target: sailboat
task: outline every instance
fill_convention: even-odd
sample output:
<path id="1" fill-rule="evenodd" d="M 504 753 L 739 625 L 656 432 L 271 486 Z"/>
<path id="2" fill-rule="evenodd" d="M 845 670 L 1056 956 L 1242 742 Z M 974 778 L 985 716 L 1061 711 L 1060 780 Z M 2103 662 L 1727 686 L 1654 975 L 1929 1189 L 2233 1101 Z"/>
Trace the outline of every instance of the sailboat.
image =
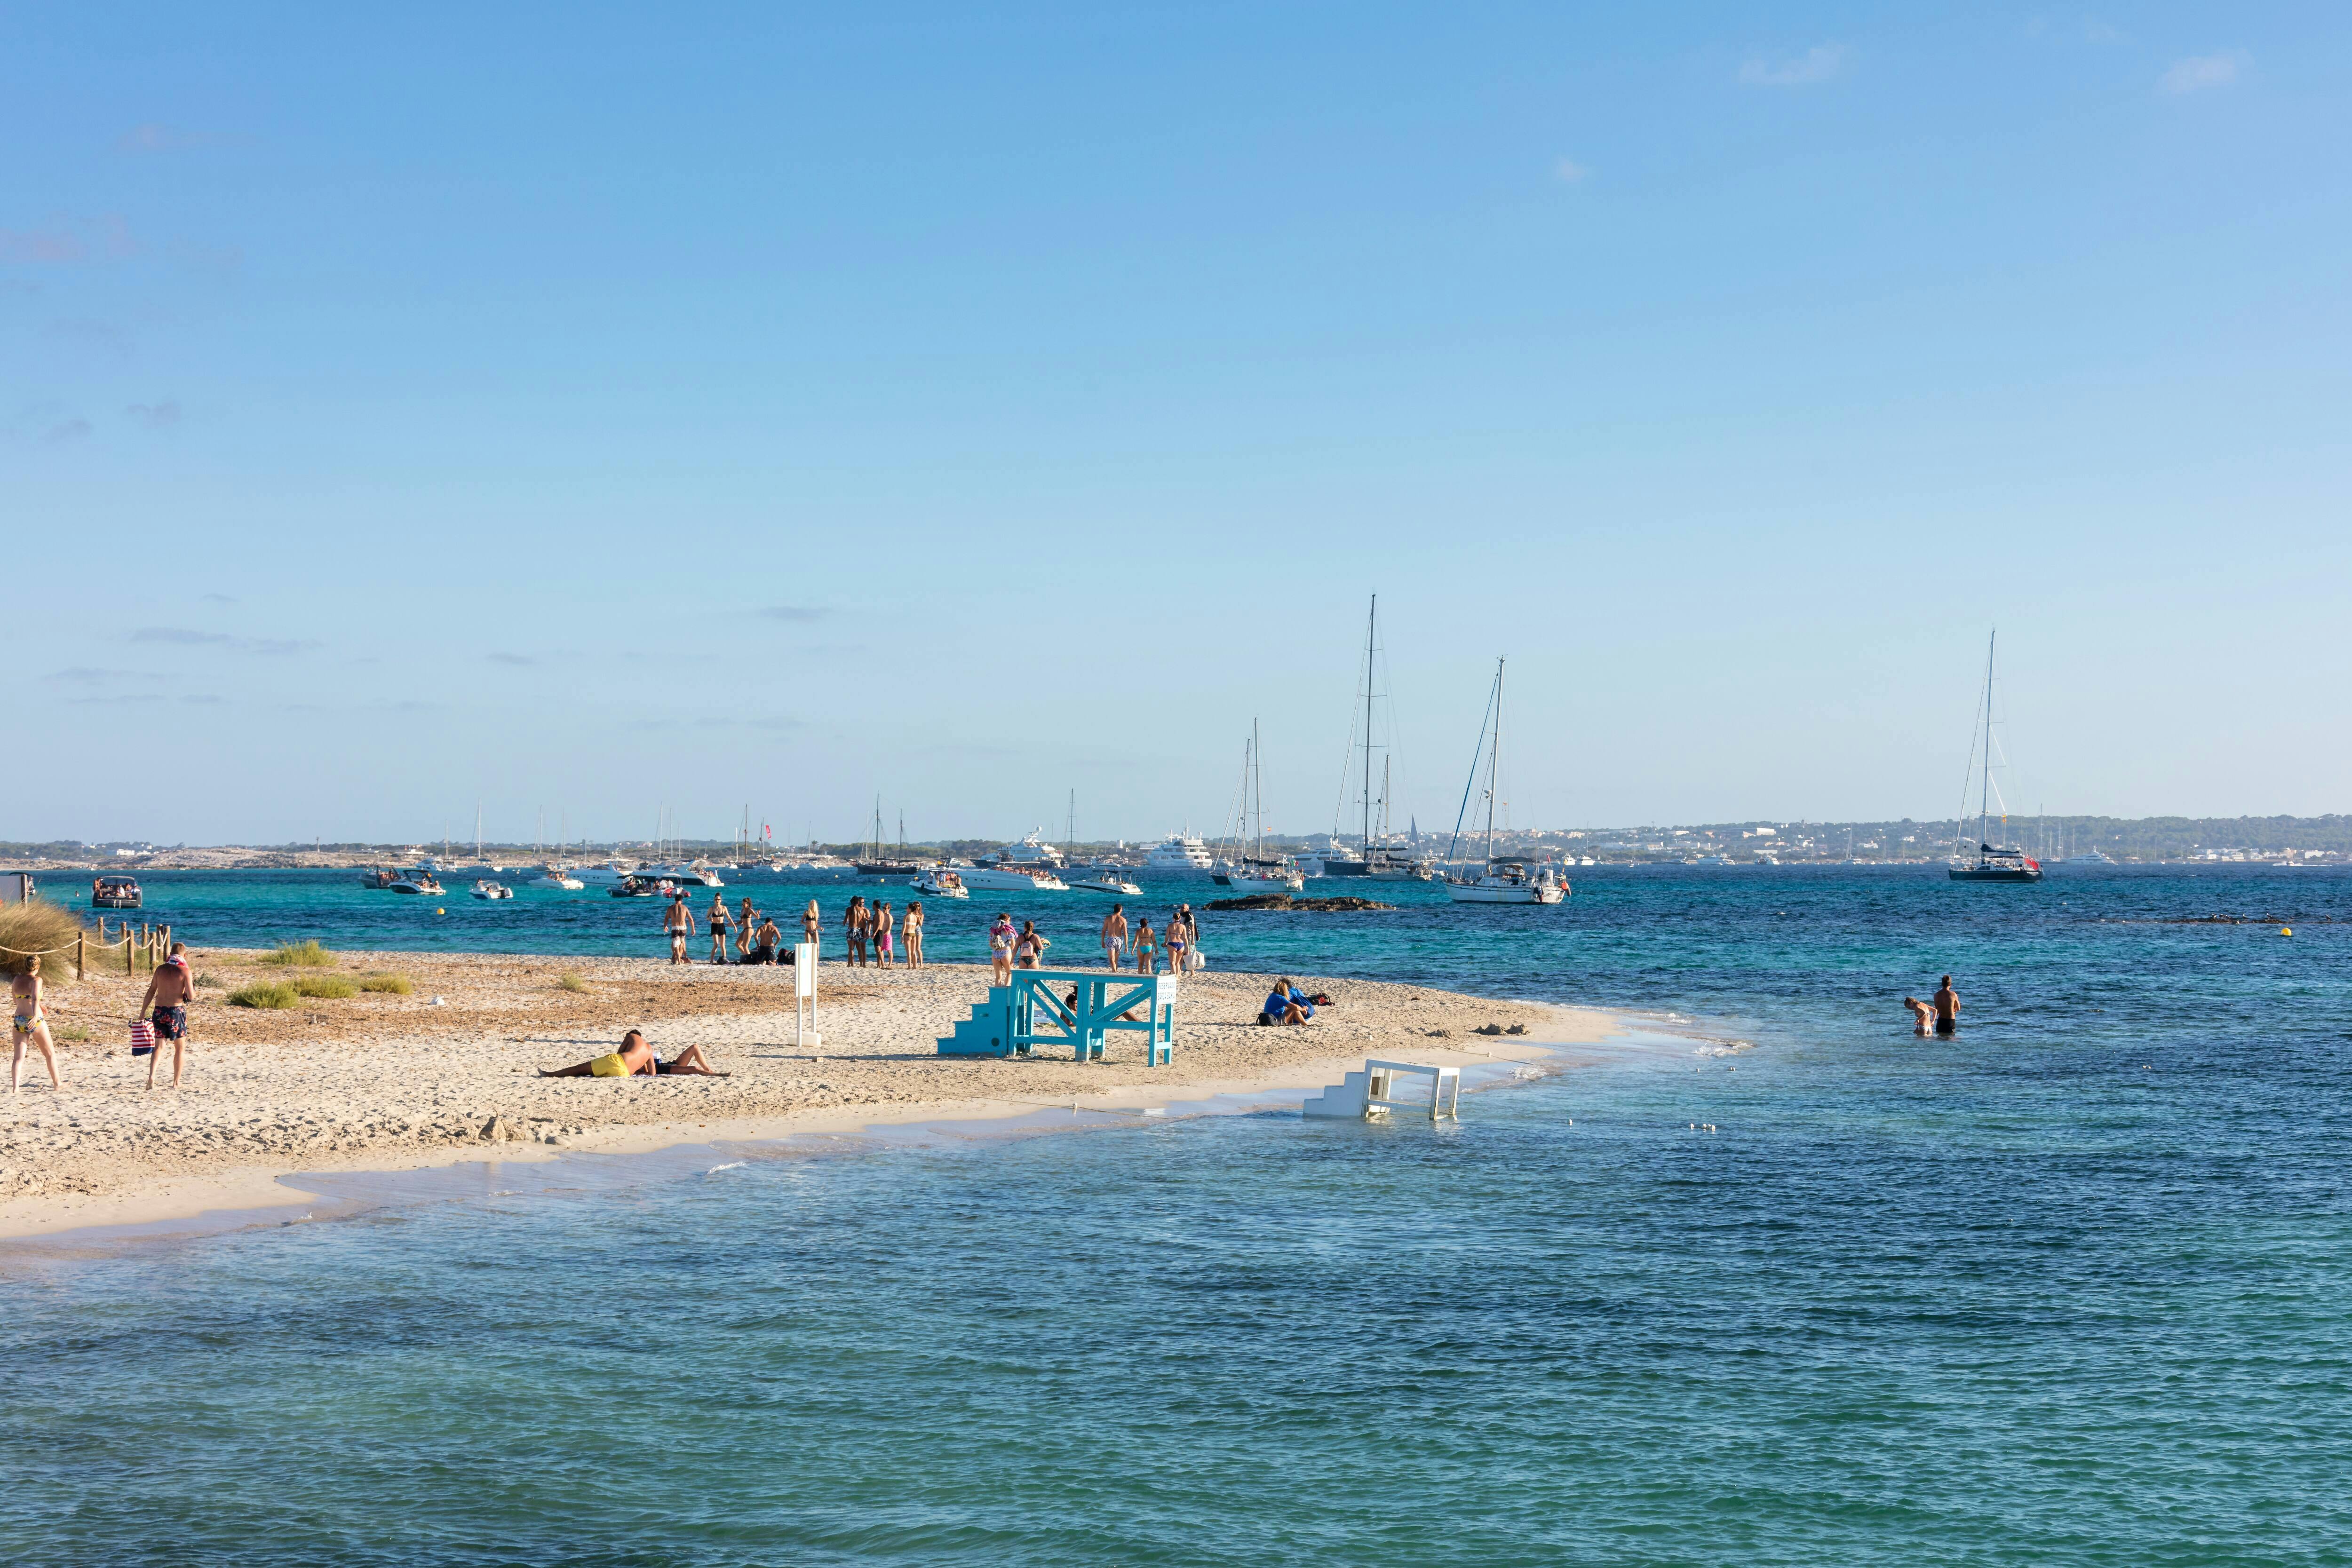
<path id="1" fill-rule="evenodd" d="M 1217 874 L 1216 881 L 1235 890 L 1240 896 L 1295 894 L 1304 890 L 1304 875 L 1287 856 L 1267 854 L 1264 844 L 1261 755 L 1258 722 L 1254 719 L 1246 762 L 1249 798 L 1244 800 L 1245 812 L 1255 801 L 1255 825 L 1248 851 L 1242 855 L 1240 863 L 1232 873 Z"/>
<path id="2" fill-rule="evenodd" d="M 1339 849 L 1335 821 L 1332 852 L 1322 857 L 1320 875 L 1358 876 L 1387 879 L 1429 879 L 1433 874 L 1425 863 L 1396 852 L 1390 841 L 1388 811 L 1390 794 L 1390 758 L 1383 754 L 1380 794 L 1373 792 L 1372 760 L 1376 693 L 1377 594 L 1371 596 L 1364 656 L 1362 734 L 1363 767 L 1360 801 L 1362 810 L 1359 858 L 1347 857 Z M 1351 738 L 1349 760 L 1352 761 L 1355 746 Z"/>
<path id="3" fill-rule="evenodd" d="M 1449 896 L 1455 903 L 1546 904 L 1560 904 L 1570 890 L 1549 864 L 1531 874 L 1523 862 L 1496 859 L 1494 852 L 1495 815 L 1498 790 L 1500 743 L 1502 730 L 1505 661 L 1499 658 L 1488 705 L 1488 722 L 1482 727 L 1483 758 L 1475 758 L 1447 861 L 1454 862 L 1471 791 L 1476 786 L 1479 764 L 1483 759 L 1486 776 L 1485 791 L 1484 871 L 1476 875 L 1453 874 L 1444 881 Z"/>
<path id="4" fill-rule="evenodd" d="M 2044 874 L 2040 864 L 2017 847 L 1993 845 L 1989 839 L 1990 800 L 1997 789 L 1991 779 L 1992 713 L 1996 632 L 1989 635 L 1986 681 L 1980 710 L 1981 768 L 1979 775 L 1979 822 L 1972 848 L 1962 843 L 1965 822 L 1965 784 L 1960 818 L 1956 822 L 1955 852 L 1947 869 L 1950 880 L 1960 882 L 2039 883 Z M 1979 737 L 1972 734 L 1972 752 Z"/>
<path id="5" fill-rule="evenodd" d="M 899 814 L 899 840 L 898 858 L 886 858 L 886 851 L 889 848 L 884 837 L 885 826 L 877 796 L 866 858 L 855 863 L 859 875 L 881 877 L 901 877 L 916 875 L 924 869 L 922 864 L 906 855 L 904 812 Z"/>

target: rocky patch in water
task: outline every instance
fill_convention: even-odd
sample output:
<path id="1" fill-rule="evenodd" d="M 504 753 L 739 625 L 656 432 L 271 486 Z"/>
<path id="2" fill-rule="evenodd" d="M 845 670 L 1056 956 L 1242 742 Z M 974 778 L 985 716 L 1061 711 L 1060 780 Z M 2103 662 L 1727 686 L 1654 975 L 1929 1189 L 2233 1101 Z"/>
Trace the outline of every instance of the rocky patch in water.
<path id="1" fill-rule="evenodd" d="M 1239 898 L 1212 901 L 1204 906 L 1211 911 L 1250 910 L 1321 912 L 1347 912 L 1391 910 L 1397 906 L 1374 900 L 1351 896 L 1323 898 L 1297 898 L 1286 894 L 1256 894 Z"/>

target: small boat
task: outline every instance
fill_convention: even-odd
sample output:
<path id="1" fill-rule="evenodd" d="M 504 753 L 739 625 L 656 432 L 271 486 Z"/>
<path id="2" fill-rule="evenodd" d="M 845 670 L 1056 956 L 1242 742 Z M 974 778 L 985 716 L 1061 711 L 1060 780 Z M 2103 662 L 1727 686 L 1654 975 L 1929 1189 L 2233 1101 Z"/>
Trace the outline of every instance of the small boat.
<path id="1" fill-rule="evenodd" d="M 511 899 L 514 895 L 512 889 L 495 880 L 482 879 L 475 882 L 472 888 L 472 896 L 478 899 L 488 900 Z"/>
<path id="2" fill-rule="evenodd" d="M 398 874 L 388 868 L 369 868 L 361 874 L 360 883 L 362 887 L 373 890 L 389 890 L 399 879 Z"/>
<path id="3" fill-rule="evenodd" d="M 937 898 L 965 899 L 971 895 L 958 871 L 943 867 L 930 867 L 914 879 L 911 885 L 926 896 Z"/>
<path id="4" fill-rule="evenodd" d="M 1143 896 L 1143 891 L 1137 883 L 1109 873 L 1103 873 L 1076 881 L 1071 885 L 1074 890 L 1105 893 L 1137 898 Z"/>
<path id="5" fill-rule="evenodd" d="M 650 876 L 629 874 L 624 876 L 608 889 L 609 895 L 614 897 L 653 897 L 658 893 L 665 894 L 675 892 L 675 884 Z"/>
<path id="6" fill-rule="evenodd" d="M 1995 634 L 1989 634 L 1986 683 L 1980 709 L 1982 761 L 1979 791 L 1979 821 L 1973 851 L 1957 848 L 1947 868 L 1949 880 L 1957 882 L 2038 883 L 2044 877 L 2041 865 L 2017 846 L 1995 846 L 1989 841 L 1990 801 L 1998 789 L 1991 778 L 1992 719 Z M 1956 829 L 1965 825 L 1965 786 L 1962 818 Z"/>
<path id="7" fill-rule="evenodd" d="M 1769 852 L 1759 852 L 1756 854 L 1754 863 L 1759 865 L 1776 866 L 1780 863 L 1777 856 Z M 1589 859 L 1585 863 L 1592 863 Z"/>
<path id="8" fill-rule="evenodd" d="M 1551 863 L 1544 863 L 1532 875 L 1522 862 L 1497 858 L 1494 852 L 1496 803 L 1500 781 L 1498 777 L 1503 714 L 1505 664 L 1499 658 L 1489 699 L 1484 758 L 1475 758 L 1465 796 L 1465 809 L 1482 760 L 1486 773 L 1484 793 L 1486 810 L 1484 870 L 1478 875 L 1451 874 L 1444 882 L 1450 899 L 1456 903 L 1499 904 L 1549 905 L 1561 903 L 1571 890 Z M 1462 821 L 1458 816 L 1454 838 L 1461 839 Z"/>
<path id="9" fill-rule="evenodd" d="M 706 862 L 697 861 L 693 862 L 674 862 L 662 864 L 650 864 L 639 868 L 639 876 L 655 876 L 680 885 L 697 884 L 709 888 L 722 888 L 725 884 Z"/>
<path id="10" fill-rule="evenodd" d="M 1735 863 L 1726 855 L 1713 852 L 1698 856 L 1685 862 L 1688 864 L 1703 867 L 1728 867 Z"/>
<path id="11" fill-rule="evenodd" d="M 564 868 L 549 865 L 534 881 L 534 884 L 562 891 L 583 891 L 586 883 L 577 878 L 570 875 Z"/>
<path id="12" fill-rule="evenodd" d="M 415 895 L 441 895 L 445 890 L 429 869 L 416 868 L 400 873 L 389 885 L 389 890 L 397 894 Z"/>
<path id="13" fill-rule="evenodd" d="M 102 876 L 94 880 L 92 886 L 91 905 L 98 908 L 124 909 L 137 909 L 142 907 L 142 894 L 139 883 L 131 877 Z"/>

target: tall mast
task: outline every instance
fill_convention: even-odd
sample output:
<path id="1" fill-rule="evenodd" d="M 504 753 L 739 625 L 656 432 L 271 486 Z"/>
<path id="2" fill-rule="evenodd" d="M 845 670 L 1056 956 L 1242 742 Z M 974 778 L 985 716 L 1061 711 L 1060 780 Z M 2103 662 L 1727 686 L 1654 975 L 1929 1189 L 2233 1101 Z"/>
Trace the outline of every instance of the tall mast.
<path id="1" fill-rule="evenodd" d="M 1979 853 L 1981 858 L 1989 813 L 1990 732 L 1996 629 L 1989 634 L 1987 676 L 1984 703 L 1985 712 L 1984 754 L 1980 786 Z"/>
<path id="2" fill-rule="evenodd" d="M 1251 742 L 1251 790 L 1255 809 L 1255 828 L 1253 836 L 1252 858 L 1262 861 L 1264 857 L 1263 845 L 1262 762 L 1259 749 L 1259 720 L 1254 716 Z"/>
<path id="3" fill-rule="evenodd" d="M 1362 852 L 1368 871 L 1370 858 L 1370 783 L 1372 741 L 1372 725 L 1375 639 L 1377 610 L 1377 593 L 1371 596 L 1368 622 L 1366 667 L 1364 686 L 1366 706 L 1364 739 L 1365 752 L 1364 759 Z"/>
<path id="4" fill-rule="evenodd" d="M 1498 658 L 1497 674 L 1496 678 L 1494 727 L 1490 754 L 1486 841 L 1486 860 L 1490 868 L 1493 862 L 1493 833 L 1502 722 L 1505 660 Z"/>

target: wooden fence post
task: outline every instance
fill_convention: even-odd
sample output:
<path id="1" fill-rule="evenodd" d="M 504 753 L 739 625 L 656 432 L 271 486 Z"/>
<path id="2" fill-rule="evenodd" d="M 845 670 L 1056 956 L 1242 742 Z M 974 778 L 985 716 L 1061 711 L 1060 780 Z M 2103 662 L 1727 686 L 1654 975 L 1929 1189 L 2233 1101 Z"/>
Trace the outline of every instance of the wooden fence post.
<path id="1" fill-rule="evenodd" d="M 86 932 L 77 932 L 76 956 L 75 960 L 76 978 L 79 982 L 85 978 L 86 950 L 87 936 Z"/>
<path id="2" fill-rule="evenodd" d="M 126 977 L 135 977 L 135 947 L 130 937 L 129 924 L 126 919 L 123 938 L 126 955 Z"/>

